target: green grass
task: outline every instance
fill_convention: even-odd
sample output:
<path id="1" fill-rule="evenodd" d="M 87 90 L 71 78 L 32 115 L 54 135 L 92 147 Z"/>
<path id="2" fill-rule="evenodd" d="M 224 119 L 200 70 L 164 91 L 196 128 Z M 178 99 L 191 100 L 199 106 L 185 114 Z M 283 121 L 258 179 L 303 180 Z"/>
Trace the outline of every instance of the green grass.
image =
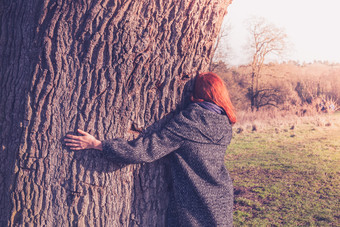
<path id="1" fill-rule="evenodd" d="M 336 114 L 326 119 L 332 124 L 325 124 L 320 126 L 313 121 L 296 124 L 293 130 L 286 126 L 279 127 L 268 126 L 260 131 L 236 133 L 227 151 L 226 160 L 226 165 L 234 182 L 235 197 L 234 206 L 234 226 L 340 226 L 340 115 Z"/>

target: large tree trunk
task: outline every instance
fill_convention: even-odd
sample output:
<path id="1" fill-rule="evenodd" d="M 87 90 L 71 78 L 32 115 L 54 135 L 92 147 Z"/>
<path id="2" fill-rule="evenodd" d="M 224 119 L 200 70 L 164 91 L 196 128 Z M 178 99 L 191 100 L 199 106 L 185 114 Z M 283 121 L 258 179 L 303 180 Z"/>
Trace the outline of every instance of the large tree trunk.
<path id="1" fill-rule="evenodd" d="M 101 139 L 120 137 L 130 139 L 136 136 L 140 128 L 146 128 L 172 111 L 183 106 L 188 95 L 184 87 L 197 72 L 206 70 L 211 56 L 213 43 L 217 37 L 223 17 L 230 2 L 225 0 L 172 0 L 167 1 L 155 0 L 10 0 L 0 0 L 0 84 L 1 88 L 0 111 L 0 209 L 1 226 L 157 226 L 163 226 L 168 194 L 168 182 L 164 160 L 149 164 L 123 166 L 104 159 L 97 151 L 70 152 L 63 144 L 63 137 L 78 128 L 84 129 Z"/>

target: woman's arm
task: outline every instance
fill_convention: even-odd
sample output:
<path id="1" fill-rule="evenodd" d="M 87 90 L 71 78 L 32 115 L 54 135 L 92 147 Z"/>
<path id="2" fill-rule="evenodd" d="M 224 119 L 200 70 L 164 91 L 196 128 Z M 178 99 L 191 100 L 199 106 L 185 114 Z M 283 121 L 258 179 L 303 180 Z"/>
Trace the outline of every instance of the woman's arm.
<path id="1" fill-rule="evenodd" d="M 113 159 L 122 163 L 130 164 L 135 163 L 133 164 L 139 163 L 152 162 L 159 159 L 176 150 L 182 146 L 183 138 L 178 136 L 164 127 L 159 131 L 155 131 L 150 134 L 142 136 L 134 140 L 128 141 L 123 139 L 119 139 L 106 140 L 102 142 L 103 152 L 108 158 Z"/>
<path id="2" fill-rule="evenodd" d="M 138 163 L 151 162 L 161 158 L 175 150 L 176 150 L 182 145 L 183 138 L 175 134 L 166 128 L 164 128 L 159 131 L 152 132 L 151 134 L 141 136 L 135 140 L 129 141 L 122 139 L 116 139 L 106 140 L 101 142 L 91 135 L 83 131 L 78 129 L 78 132 L 83 136 L 67 135 L 65 140 L 67 145 L 72 150 L 93 149 L 102 150 L 107 157 L 118 162 L 127 164 Z"/>
<path id="3" fill-rule="evenodd" d="M 65 141 L 67 142 L 65 146 L 69 146 L 71 150 L 93 149 L 102 150 L 102 142 L 98 140 L 93 136 L 86 132 L 82 130 L 78 129 L 77 131 L 81 134 L 83 135 L 81 136 L 77 136 L 69 134 L 66 136 Z"/>

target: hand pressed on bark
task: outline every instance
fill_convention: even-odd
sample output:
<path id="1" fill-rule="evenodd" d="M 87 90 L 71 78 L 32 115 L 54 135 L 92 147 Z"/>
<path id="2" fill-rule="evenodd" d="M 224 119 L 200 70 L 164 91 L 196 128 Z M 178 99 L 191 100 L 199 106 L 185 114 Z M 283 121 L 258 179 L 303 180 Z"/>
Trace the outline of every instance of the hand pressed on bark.
<path id="1" fill-rule="evenodd" d="M 69 146 L 71 150 L 75 150 L 92 149 L 102 150 L 102 143 L 93 136 L 86 132 L 82 130 L 78 129 L 77 131 L 83 136 L 77 136 L 69 134 L 65 136 L 68 138 L 65 138 L 66 144 L 66 146 Z"/>

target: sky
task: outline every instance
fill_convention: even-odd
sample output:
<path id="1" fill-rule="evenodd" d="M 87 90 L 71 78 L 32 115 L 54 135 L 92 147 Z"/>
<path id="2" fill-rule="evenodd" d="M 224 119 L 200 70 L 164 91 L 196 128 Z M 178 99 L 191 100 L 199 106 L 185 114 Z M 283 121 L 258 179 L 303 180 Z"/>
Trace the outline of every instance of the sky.
<path id="1" fill-rule="evenodd" d="M 249 64 L 249 58 L 246 53 L 245 48 L 248 40 L 247 35 L 247 25 L 246 20 L 252 17 L 264 17 L 267 21 L 284 30 L 288 36 L 289 44 L 289 49 L 284 59 L 280 60 L 294 60 L 301 63 L 306 62 L 312 62 L 315 60 L 327 61 L 336 63 L 340 62 L 340 0 L 246 0 L 233 0 L 232 4 L 228 7 L 228 13 L 224 20 L 224 24 L 229 24 L 228 35 L 225 41 L 231 49 L 227 62 L 232 65 Z"/>

